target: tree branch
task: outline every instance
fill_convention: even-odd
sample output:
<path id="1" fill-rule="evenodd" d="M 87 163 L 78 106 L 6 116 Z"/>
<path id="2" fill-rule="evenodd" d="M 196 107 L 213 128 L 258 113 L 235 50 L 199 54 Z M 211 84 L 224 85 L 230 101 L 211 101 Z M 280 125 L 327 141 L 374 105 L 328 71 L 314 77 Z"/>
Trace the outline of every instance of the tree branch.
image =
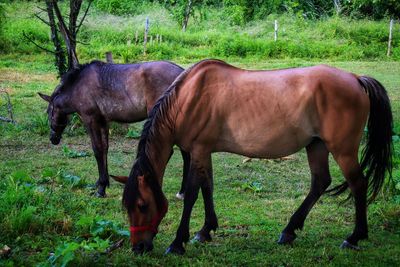
<path id="1" fill-rule="evenodd" d="M 23 31 L 23 35 L 28 41 L 32 43 L 39 48 L 45 51 L 50 53 L 55 54 L 55 52 L 43 47 L 44 46 L 42 46 L 38 44 Z"/>
<path id="2" fill-rule="evenodd" d="M 1 116 L 0 115 L 0 120 L 7 122 L 13 123 L 14 124 L 16 123 L 14 119 L 12 108 L 11 100 L 9 95 L 7 91 L 5 90 L 0 90 L 0 93 L 4 93 L 5 94 L 5 98 L 7 102 L 7 110 L 10 117 L 10 118 L 5 117 Z"/>
<path id="3" fill-rule="evenodd" d="M 38 9 L 42 11 L 47 13 L 47 10 L 39 6 L 37 6 Z"/>
<path id="4" fill-rule="evenodd" d="M 1 116 L 0 115 L 0 120 L 3 121 L 7 122 L 14 123 L 14 121 L 12 119 Z"/>
<path id="5" fill-rule="evenodd" d="M 91 44 L 89 43 L 77 40 L 76 43 L 83 44 L 81 45 L 86 45 L 86 46 Z"/>
<path id="6" fill-rule="evenodd" d="M 82 25 L 83 21 L 84 21 L 90 7 L 93 1 L 94 0 L 90 0 L 84 14 L 79 23 L 77 27 L 76 28 L 76 34 L 78 33 Z"/>
<path id="7" fill-rule="evenodd" d="M 45 24 L 49 26 L 50 26 L 50 23 L 45 20 L 38 15 L 39 14 L 34 14 L 34 16 Z"/>

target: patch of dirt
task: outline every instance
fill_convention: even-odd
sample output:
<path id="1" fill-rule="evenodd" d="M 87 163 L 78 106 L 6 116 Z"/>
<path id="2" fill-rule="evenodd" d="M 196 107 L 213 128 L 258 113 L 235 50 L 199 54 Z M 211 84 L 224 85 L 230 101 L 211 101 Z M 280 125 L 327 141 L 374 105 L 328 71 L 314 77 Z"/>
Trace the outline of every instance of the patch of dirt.
<path id="1" fill-rule="evenodd" d="M 57 80 L 56 76 L 53 74 L 31 74 L 20 72 L 13 70 L 4 69 L 0 71 L 0 82 L 17 82 L 21 83 L 36 82 L 44 82 L 42 81 L 49 82 L 56 82 Z"/>

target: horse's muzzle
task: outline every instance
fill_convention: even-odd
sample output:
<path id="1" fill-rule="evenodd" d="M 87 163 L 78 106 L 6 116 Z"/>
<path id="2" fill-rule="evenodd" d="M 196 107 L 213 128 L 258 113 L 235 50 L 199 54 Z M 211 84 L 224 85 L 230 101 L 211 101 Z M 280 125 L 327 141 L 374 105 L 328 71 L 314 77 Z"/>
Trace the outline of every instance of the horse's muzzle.
<path id="1" fill-rule="evenodd" d="M 53 131 L 51 129 L 50 136 L 50 140 L 53 145 L 57 145 L 59 144 L 61 140 L 61 136 L 60 136 Z"/>
<path id="2" fill-rule="evenodd" d="M 145 242 L 141 242 L 132 247 L 132 251 L 136 254 L 142 254 L 146 252 L 149 252 L 153 250 L 153 246 L 152 241 L 148 242 L 144 241 Z"/>

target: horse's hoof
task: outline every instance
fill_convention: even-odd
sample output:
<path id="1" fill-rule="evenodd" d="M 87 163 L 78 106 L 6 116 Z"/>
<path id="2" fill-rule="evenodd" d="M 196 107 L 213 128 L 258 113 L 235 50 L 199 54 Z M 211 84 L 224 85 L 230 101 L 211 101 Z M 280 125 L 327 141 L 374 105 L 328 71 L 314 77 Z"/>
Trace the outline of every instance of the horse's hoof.
<path id="1" fill-rule="evenodd" d="M 171 254 L 182 255 L 185 253 L 185 249 L 181 246 L 170 245 L 165 252 L 165 255 Z"/>
<path id="2" fill-rule="evenodd" d="M 279 236 L 278 244 L 282 244 L 280 245 L 287 244 L 292 244 L 295 239 L 296 239 L 296 235 L 289 234 L 287 233 L 281 233 L 280 238 Z"/>
<path id="3" fill-rule="evenodd" d="M 95 195 L 96 197 L 101 198 L 105 198 L 106 197 L 106 193 L 102 191 L 97 191 Z"/>
<path id="4" fill-rule="evenodd" d="M 340 247 L 342 249 L 350 249 L 358 251 L 360 250 L 360 247 L 356 245 L 351 244 L 351 243 L 346 240 L 344 241 L 343 242 Z"/>
<path id="5" fill-rule="evenodd" d="M 184 200 L 184 193 L 179 193 L 179 191 L 176 195 L 176 198 L 180 200 Z"/>
<path id="6" fill-rule="evenodd" d="M 195 243 L 199 242 L 201 243 L 210 242 L 212 239 L 210 234 L 208 233 L 205 234 L 203 233 L 198 232 L 192 240 L 191 243 Z"/>

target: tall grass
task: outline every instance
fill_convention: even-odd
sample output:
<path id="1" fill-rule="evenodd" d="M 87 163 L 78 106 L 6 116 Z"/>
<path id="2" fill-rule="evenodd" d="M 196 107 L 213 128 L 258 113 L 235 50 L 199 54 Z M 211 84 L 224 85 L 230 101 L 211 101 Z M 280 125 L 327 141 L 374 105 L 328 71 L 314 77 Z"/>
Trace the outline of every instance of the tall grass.
<path id="1" fill-rule="evenodd" d="M 93 6 L 89 15 L 80 33 L 79 37 L 83 44 L 79 44 L 77 49 L 79 57 L 84 61 L 97 58 L 103 58 L 106 51 L 112 51 L 117 62 L 127 62 L 149 60 L 166 59 L 180 61 L 191 61 L 214 57 L 229 59 L 242 58 L 263 59 L 298 58 L 311 59 L 356 60 L 386 59 L 386 52 L 388 36 L 388 28 L 387 21 L 352 20 L 346 17 L 334 17 L 317 20 L 308 20 L 293 14 L 283 15 L 270 15 L 262 20 L 252 21 L 242 26 L 234 26 L 222 10 L 207 10 L 204 16 L 198 16 L 190 20 L 187 32 L 183 33 L 169 12 L 158 4 L 148 4 L 138 8 L 140 13 L 129 11 L 135 15 L 126 16 L 122 12 L 120 16 L 108 14 L 98 9 L 102 2 L 98 1 L 97 5 Z M 21 5 L 14 3 L 6 6 L 7 18 L 4 27 L 3 37 L 7 45 L 2 53 L 37 53 L 41 50 L 28 42 L 23 36 L 23 32 L 39 43 L 51 48 L 47 26 L 33 17 L 36 8 L 33 4 L 25 3 Z M 148 16 L 150 20 L 150 36 L 153 36 L 153 43 L 148 43 L 146 56 L 143 52 L 144 20 Z M 392 59 L 400 60 L 400 35 L 395 27 L 393 39 L 393 52 Z M 273 36 L 274 19 L 277 19 L 279 24 L 278 41 L 274 43 Z M 155 40 L 157 35 L 162 35 L 163 42 L 158 44 Z M 22 9 L 29 11 L 23 16 L 17 15 Z M 139 39 L 134 40 L 136 31 Z M 109 4 L 115 4 L 114 2 L 104 1 Z M 108 10 L 105 6 L 101 10 Z"/>

